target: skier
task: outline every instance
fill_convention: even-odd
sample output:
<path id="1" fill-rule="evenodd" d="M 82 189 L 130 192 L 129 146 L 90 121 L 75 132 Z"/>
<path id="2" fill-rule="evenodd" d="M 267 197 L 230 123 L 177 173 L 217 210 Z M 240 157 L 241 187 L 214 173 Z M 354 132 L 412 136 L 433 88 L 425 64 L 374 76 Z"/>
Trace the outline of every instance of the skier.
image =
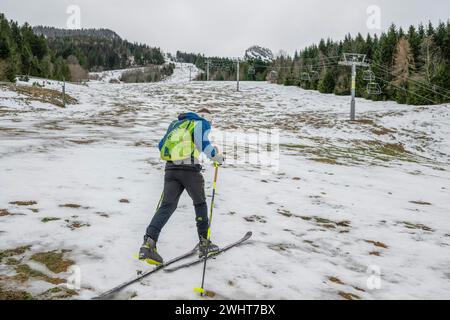
<path id="1" fill-rule="evenodd" d="M 193 202 L 195 209 L 197 230 L 199 238 L 198 250 L 201 258 L 206 255 L 206 251 L 210 254 L 218 252 L 220 248 L 207 239 L 209 223 L 203 177 L 201 173 L 202 167 L 199 163 L 198 158 L 202 152 L 210 159 L 220 165 L 225 161 L 224 156 L 220 154 L 217 147 L 213 147 L 208 138 L 211 127 L 211 122 L 207 120 L 211 116 L 211 112 L 205 107 L 195 113 L 191 112 L 180 114 L 177 119 L 171 123 L 165 135 L 159 144 L 161 159 L 166 161 L 163 193 L 157 210 L 147 229 L 139 254 L 139 259 L 151 264 L 159 265 L 163 263 L 163 259 L 157 252 L 157 242 L 161 231 L 176 208 L 181 194 L 186 189 Z"/>

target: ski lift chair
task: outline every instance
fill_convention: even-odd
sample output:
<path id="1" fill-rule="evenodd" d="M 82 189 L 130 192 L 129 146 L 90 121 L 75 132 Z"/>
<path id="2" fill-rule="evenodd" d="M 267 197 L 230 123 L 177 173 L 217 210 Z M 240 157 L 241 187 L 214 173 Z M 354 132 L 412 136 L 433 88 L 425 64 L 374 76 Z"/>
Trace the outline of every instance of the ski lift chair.
<path id="1" fill-rule="evenodd" d="M 370 70 L 365 70 L 363 74 L 363 79 L 366 81 L 373 82 L 373 81 L 375 78 L 375 76 L 372 70 L 368 69 Z"/>
<path id="2" fill-rule="evenodd" d="M 367 93 L 370 95 L 378 95 L 382 94 L 382 90 L 380 84 L 376 82 L 369 82 L 367 85 Z"/>
<path id="3" fill-rule="evenodd" d="M 319 72 L 314 70 L 310 72 L 310 77 L 311 81 L 314 81 L 319 79 L 320 77 Z"/>
<path id="4" fill-rule="evenodd" d="M 310 81 L 311 79 L 310 74 L 307 72 L 302 72 L 300 75 L 300 79 L 303 81 Z"/>

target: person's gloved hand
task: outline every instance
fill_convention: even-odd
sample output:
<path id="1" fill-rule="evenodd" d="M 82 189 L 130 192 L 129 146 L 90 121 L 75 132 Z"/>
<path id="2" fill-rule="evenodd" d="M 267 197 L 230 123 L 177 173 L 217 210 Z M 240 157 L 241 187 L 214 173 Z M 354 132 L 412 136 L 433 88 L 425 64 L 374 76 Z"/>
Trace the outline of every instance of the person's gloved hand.
<path id="1" fill-rule="evenodd" d="M 210 159 L 215 162 L 216 162 L 220 165 L 224 165 L 223 164 L 225 161 L 225 157 L 221 154 L 217 154 L 212 158 Z"/>

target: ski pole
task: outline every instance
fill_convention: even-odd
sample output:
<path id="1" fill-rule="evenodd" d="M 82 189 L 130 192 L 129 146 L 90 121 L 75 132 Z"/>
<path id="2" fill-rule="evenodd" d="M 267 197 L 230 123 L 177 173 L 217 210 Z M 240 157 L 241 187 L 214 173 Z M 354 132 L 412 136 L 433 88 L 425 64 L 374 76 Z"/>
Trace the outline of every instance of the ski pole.
<path id="1" fill-rule="evenodd" d="M 198 292 L 203 296 L 205 295 L 204 284 L 207 263 L 209 250 L 211 233 L 212 216 L 213 216 L 214 201 L 216 190 L 216 185 L 219 165 L 218 162 L 214 162 L 215 171 L 214 176 L 213 185 L 213 189 L 211 202 L 209 219 L 207 235 L 207 245 L 206 254 L 204 262 L 203 270 L 201 287 L 199 288 L 194 288 L 194 291 Z"/>

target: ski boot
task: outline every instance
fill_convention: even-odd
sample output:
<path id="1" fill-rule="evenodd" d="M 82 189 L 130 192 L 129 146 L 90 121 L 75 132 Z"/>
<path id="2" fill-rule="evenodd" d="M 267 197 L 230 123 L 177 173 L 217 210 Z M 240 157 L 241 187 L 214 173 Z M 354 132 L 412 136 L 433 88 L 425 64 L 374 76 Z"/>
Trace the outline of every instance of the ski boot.
<path id="1" fill-rule="evenodd" d="M 201 237 L 198 245 L 197 246 L 197 247 L 199 251 L 199 257 L 201 258 L 206 256 L 206 254 L 210 255 L 218 252 L 221 249 L 216 245 L 214 244 L 209 240 L 202 237 Z M 208 245 L 209 242 L 209 247 Z"/>
<path id="2" fill-rule="evenodd" d="M 161 265 L 163 262 L 163 258 L 158 254 L 156 246 L 156 242 L 148 236 L 144 236 L 144 242 L 140 249 L 139 256 L 139 260 L 147 262 L 148 264 L 155 265 Z"/>

